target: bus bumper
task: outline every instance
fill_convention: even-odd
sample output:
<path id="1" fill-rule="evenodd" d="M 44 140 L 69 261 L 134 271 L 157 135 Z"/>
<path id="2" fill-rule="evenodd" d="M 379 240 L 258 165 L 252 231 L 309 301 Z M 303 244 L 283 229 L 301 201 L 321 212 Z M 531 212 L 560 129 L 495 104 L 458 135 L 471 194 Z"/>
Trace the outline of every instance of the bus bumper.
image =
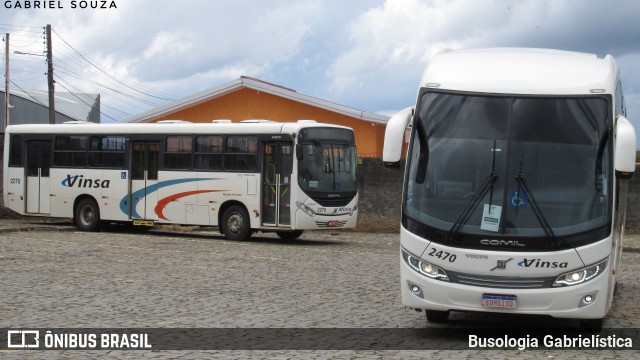
<path id="1" fill-rule="evenodd" d="M 357 210 L 352 215 L 348 214 L 333 216 L 317 215 L 311 216 L 298 209 L 295 214 L 296 218 L 296 230 L 312 230 L 351 229 L 355 228 L 357 220 Z"/>
<path id="2" fill-rule="evenodd" d="M 565 287 L 533 289 L 501 289 L 472 286 L 431 279 L 417 273 L 412 269 L 401 258 L 401 290 L 402 304 L 407 308 L 445 311 L 450 310 L 523 314 L 547 315 L 558 318 L 596 319 L 603 318 L 609 310 L 609 278 L 605 272 L 596 278 L 583 284 Z M 515 308 L 501 308 L 483 307 L 482 300 L 484 294 L 515 296 L 516 304 Z M 586 296 L 591 296 L 592 301 L 588 303 L 584 301 Z"/>

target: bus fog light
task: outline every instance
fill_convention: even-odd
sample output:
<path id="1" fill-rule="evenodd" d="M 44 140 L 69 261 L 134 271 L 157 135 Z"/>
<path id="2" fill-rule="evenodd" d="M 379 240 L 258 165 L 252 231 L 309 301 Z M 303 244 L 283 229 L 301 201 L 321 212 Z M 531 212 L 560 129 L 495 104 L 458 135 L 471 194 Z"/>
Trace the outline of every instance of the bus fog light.
<path id="1" fill-rule="evenodd" d="M 554 287 L 578 285 L 591 280 L 598 276 L 604 272 L 607 264 L 607 259 L 590 266 L 580 269 L 576 270 L 560 275 L 555 281 L 553 285 Z"/>
<path id="2" fill-rule="evenodd" d="M 409 281 L 407 281 L 408 286 L 411 293 L 421 298 L 425 298 L 424 297 L 421 287 Z"/>
<path id="3" fill-rule="evenodd" d="M 578 307 L 582 307 L 590 305 L 594 302 L 596 298 L 597 292 L 593 292 L 593 293 L 585 295 L 581 298 L 580 302 L 578 305 Z"/>
<path id="4" fill-rule="evenodd" d="M 414 270 L 419 273 L 427 277 L 438 280 L 449 281 L 448 276 L 444 270 L 417 257 L 403 249 L 402 252 L 402 257 L 406 264 Z"/>

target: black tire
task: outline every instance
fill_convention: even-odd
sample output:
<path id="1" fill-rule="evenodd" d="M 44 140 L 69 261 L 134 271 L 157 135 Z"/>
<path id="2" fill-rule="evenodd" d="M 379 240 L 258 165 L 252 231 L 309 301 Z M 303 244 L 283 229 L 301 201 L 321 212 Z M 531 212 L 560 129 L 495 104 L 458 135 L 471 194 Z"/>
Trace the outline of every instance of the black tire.
<path id="1" fill-rule="evenodd" d="M 603 325 L 604 320 L 605 319 L 602 318 L 598 319 L 581 319 L 580 321 L 580 325 L 583 330 L 591 332 L 601 332 Z"/>
<path id="2" fill-rule="evenodd" d="M 237 205 L 232 205 L 224 211 L 222 218 L 221 227 L 223 233 L 228 240 L 242 240 L 240 241 L 248 240 L 252 234 L 250 226 L 250 219 L 248 214 L 244 207 Z"/>
<path id="3" fill-rule="evenodd" d="M 295 240 L 301 236 L 303 232 L 302 230 L 296 230 L 292 231 L 276 231 L 276 233 L 280 238 L 284 240 L 291 241 Z"/>
<path id="4" fill-rule="evenodd" d="M 426 317 L 429 322 L 436 323 L 442 323 L 447 321 L 449 317 L 450 311 L 427 310 L 426 311 Z"/>
<path id="5" fill-rule="evenodd" d="M 96 231 L 100 229 L 101 222 L 100 217 L 100 212 L 99 208 L 97 204 L 94 200 L 89 198 L 85 198 L 80 201 L 76 207 L 74 215 L 74 221 L 79 230 L 86 231 Z"/>

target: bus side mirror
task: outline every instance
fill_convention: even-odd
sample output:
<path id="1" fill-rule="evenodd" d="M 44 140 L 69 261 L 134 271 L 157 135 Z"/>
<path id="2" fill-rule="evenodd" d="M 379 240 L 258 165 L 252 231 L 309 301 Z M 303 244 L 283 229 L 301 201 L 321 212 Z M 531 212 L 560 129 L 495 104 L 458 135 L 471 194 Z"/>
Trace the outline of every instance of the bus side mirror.
<path id="1" fill-rule="evenodd" d="M 296 154 L 296 159 L 299 161 L 303 160 L 303 152 L 302 145 L 300 144 L 296 144 L 295 152 Z"/>
<path id="2" fill-rule="evenodd" d="M 383 154 L 383 162 L 386 168 L 398 168 L 401 158 L 404 139 L 405 130 L 413 117 L 414 107 L 408 107 L 395 114 L 388 122 L 385 131 Z"/>
<path id="3" fill-rule="evenodd" d="M 635 171 L 636 149 L 636 134 L 633 126 L 624 116 L 620 115 L 617 119 L 617 122 L 615 132 L 616 136 L 615 143 L 615 155 L 614 164 L 617 177 L 624 179 L 628 179 L 632 177 Z"/>

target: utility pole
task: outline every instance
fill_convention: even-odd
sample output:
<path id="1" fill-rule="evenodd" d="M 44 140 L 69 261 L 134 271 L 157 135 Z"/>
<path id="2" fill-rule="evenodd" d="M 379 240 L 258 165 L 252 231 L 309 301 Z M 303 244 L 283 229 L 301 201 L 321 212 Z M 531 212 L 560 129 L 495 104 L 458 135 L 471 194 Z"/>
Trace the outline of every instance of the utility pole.
<path id="1" fill-rule="evenodd" d="M 10 80 L 9 69 L 10 69 L 9 64 L 9 59 L 10 47 L 9 40 L 10 36 L 9 33 L 6 33 L 5 40 L 6 49 L 5 56 L 6 63 L 5 66 L 5 106 L 4 110 L 5 128 L 9 125 L 9 106 L 10 106 L 9 102 L 10 98 L 9 89 Z"/>
<path id="2" fill-rule="evenodd" d="M 55 99 L 54 90 L 53 66 L 52 45 L 51 30 L 51 26 L 49 23 L 46 27 L 47 56 L 48 70 L 47 69 L 48 83 L 48 91 L 49 113 L 49 124 L 55 124 Z"/>

